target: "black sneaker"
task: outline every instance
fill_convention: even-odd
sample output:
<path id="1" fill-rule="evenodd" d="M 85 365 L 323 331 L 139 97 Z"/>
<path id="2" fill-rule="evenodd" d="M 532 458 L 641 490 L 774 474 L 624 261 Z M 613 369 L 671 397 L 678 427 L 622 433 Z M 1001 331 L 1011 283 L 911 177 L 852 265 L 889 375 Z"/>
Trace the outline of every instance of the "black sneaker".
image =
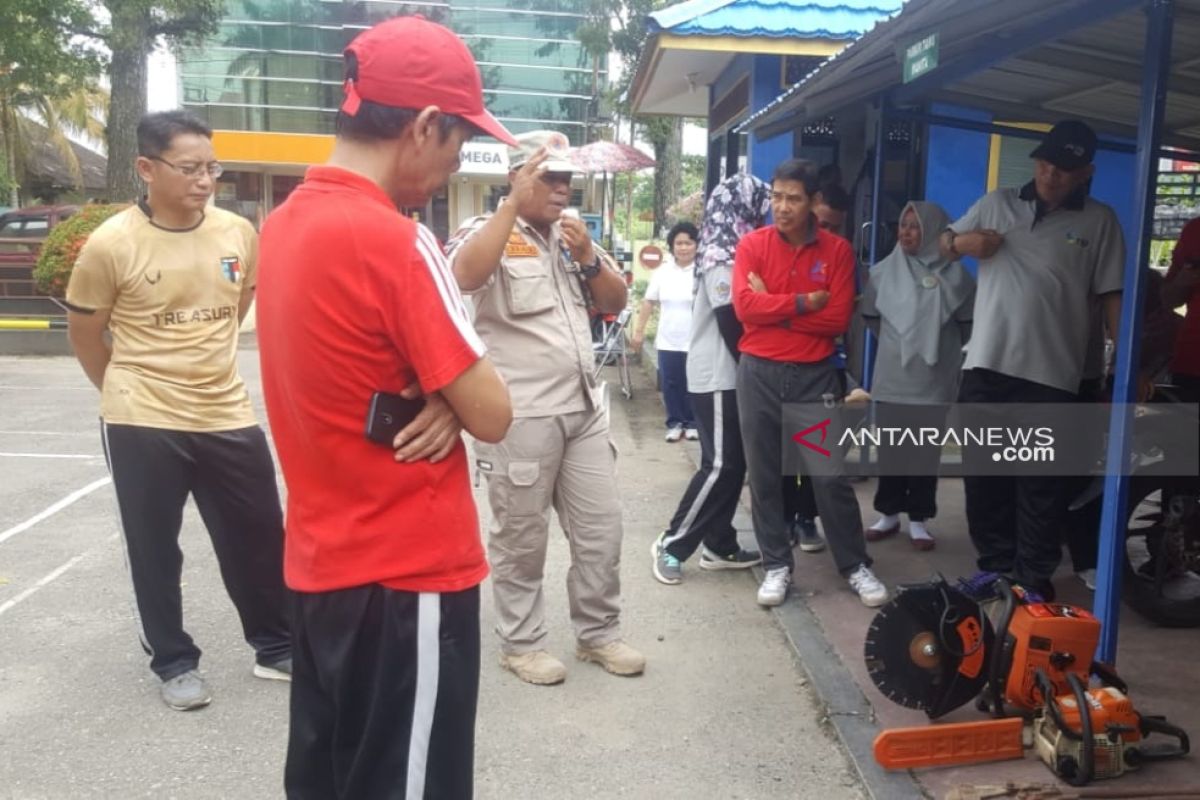
<path id="1" fill-rule="evenodd" d="M 814 519 L 801 517 L 797 517 L 790 527 L 790 537 L 793 547 L 798 546 L 801 551 L 809 553 L 815 553 L 824 550 L 826 543 L 818 531 Z"/>
<path id="2" fill-rule="evenodd" d="M 702 546 L 699 563 L 700 569 L 711 570 L 734 570 L 747 569 L 761 563 L 761 555 L 756 551 L 740 549 L 733 554 L 726 556 L 719 555 L 712 551 L 706 546 Z"/>

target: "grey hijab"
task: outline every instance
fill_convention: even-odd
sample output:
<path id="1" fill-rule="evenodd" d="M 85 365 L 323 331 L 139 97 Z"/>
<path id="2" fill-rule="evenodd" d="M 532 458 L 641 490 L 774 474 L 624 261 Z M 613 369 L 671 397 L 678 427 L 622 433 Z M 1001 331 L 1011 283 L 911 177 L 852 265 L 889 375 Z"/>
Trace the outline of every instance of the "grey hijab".
<path id="1" fill-rule="evenodd" d="M 938 238 L 951 222 L 945 211 L 935 203 L 912 201 L 901 211 L 901 220 L 910 208 L 916 214 L 922 233 L 921 246 L 916 256 L 909 256 L 898 243 L 890 254 L 870 269 L 870 280 L 875 290 L 877 311 L 899 332 L 901 367 L 907 366 L 916 356 L 932 367 L 937 362 L 942 327 L 973 295 L 974 280 L 960 262 L 947 260 L 939 253 Z"/>

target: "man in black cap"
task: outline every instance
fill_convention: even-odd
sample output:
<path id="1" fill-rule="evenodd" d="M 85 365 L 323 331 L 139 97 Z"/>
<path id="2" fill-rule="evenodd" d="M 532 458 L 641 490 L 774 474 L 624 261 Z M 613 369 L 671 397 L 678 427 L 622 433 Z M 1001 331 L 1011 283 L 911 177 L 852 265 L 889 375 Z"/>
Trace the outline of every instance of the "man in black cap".
<path id="1" fill-rule="evenodd" d="M 1120 311 L 1126 245 L 1114 210 L 1088 197 L 1097 142 L 1095 133 L 1083 122 L 1070 120 L 1056 124 L 1030 156 L 1035 160 L 1034 179 L 1019 189 L 996 189 L 979 200 L 940 236 L 941 251 L 948 257 L 972 256 L 980 260 L 972 337 L 968 345 L 959 399 L 960 403 L 1071 403 L 1077 398 L 1083 376 L 1092 315 L 1099 307 L 1110 338 L 1115 337 Z M 1044 595 L 1053 596 L 1052 576 L 1061 558 L 1060 530 L 1067 502 L 1062 478 L 1013 475 L 1001 477 L 970 476 L 964 479 L 969 530 L 982 572 L 1003 574 Z"/>

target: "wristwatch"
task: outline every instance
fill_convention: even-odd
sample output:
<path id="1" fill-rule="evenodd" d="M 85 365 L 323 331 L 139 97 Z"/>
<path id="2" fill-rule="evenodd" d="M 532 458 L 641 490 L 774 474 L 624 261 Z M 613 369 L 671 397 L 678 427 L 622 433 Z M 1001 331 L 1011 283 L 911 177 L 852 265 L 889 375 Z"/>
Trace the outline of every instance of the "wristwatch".
<path id="1" fill-rule="evenodd" d="M 956 258 L 961 257 L 961 253 L 956 249 L 956 240 L 959 233 L 947 227 L 946 232 L 950 235 L 948 245 L 949 252 Z"/>
<path id="2" fill-rule="evenodd" d="M 600 273 L 602 264 L 599 256 L 597 255 L 594 261 L 591 265 L 585 267 L 581 266 L 581 273 L 584 278 L 588 280 L 595 278 Z"/>

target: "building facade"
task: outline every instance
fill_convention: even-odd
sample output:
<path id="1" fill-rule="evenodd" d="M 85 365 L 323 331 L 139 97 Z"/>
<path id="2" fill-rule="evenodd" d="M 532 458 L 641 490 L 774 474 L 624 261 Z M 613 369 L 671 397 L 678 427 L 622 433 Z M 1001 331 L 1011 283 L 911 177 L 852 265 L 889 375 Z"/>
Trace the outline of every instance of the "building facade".
<path id="1" fill-rule="evenodd" d="M 596 99 L 607 80 L 607 58 L 593 58 L 574 36 L 584 19 L 585 0 L 458 0 L 406 2 L 395 0 L 228 0 L 218 32 L 200 46 L 184 50 L 178 59 L 181 104 L 213 126 L 218 157 L 228 166 L 217 191 L 217 202 L 257 222 L 298 184 L 306 166 L 324 160 L 331 148 L 336 112 L 342 97 L 342 52 L 354 35 L 392 16 L 418 14 L 454 29 L 470 47 L 482 73 L 487 107 L 514 133 L 538 129 L 558 129 L 580 144 L 598 111 Z M 491 208 L 497 186 L 504 184 L 508 166 L 503 146 L 487 140 L 466 145 L 461 169 L 425 209 L 416 211 L 441 237 L 447 235 L 459 221 Z"/>

